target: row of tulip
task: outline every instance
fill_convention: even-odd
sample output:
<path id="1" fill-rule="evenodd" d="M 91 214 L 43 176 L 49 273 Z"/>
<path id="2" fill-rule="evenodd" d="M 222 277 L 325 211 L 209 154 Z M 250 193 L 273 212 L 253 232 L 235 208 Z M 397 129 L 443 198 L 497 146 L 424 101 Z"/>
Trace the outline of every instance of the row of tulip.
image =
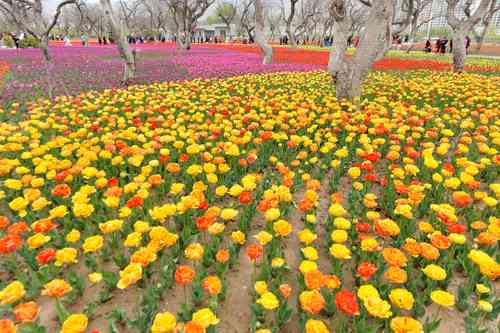
<path id="1" fill-rule="evenodd" d="M 462 311 L 465 328 L 475 332 L 499 315 L 500 303 L 495 294 L 495 281 L 500 275 L 498 256 L 500 221 L 498 216 L 500 147 L 499 101 L 500 83 L 499 78 L 443 73 L 411 72 L 404 79 L 392 73 L 371 73 L 361 105 L 336 101 L 329 76 L 322 72 L 249 75 L 218 80 L 168 82 L 78 95 L 30 104 L 25 119 L 17 123 L 0 122 L 0 195 L 5 205 L 0 223 L 0 304 L 2 332 L 26 331 L 76 333 L 104 331 L 100 321 L 104 316 L 114 333 L 123 329 L 153 333 L 225 331 L 228 296 L 235 291 L 231 279 L 244 260 L 250 260 L 254 268 L 249 286 L 251 303 L 241 311 L 250 313 L 239 329 L 260 333 L 286 331 L 294 323 L 304 332 L 358 331 L 429 332 L 440 326 L 440 315 L 432 310 L 432 302 L 446 311 Z M 100 309 L 129 295 L 137 295 L 133 301 L 103 314 Z M 300 248 L 289 248 L 296 240 Z M 55 316 L 47 318 L 53 307 Z"/>

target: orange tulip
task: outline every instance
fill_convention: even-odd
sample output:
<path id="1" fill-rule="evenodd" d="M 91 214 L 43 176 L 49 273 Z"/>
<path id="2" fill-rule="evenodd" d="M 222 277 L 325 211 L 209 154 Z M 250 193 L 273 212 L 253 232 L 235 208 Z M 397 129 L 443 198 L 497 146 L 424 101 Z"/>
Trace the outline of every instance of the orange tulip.
<path id="1" fill-rule="evenodd" d="M 175 276 L 175 281 L 179 284 L 186 285 L 191 283 L 194 278 L 196 273 L 195 272 L 191 267 L 183 265 L 181 265 L 176 269 Z"/>
<path id="2" fill-rule="evenodd" d="M 217 276 L 212 275 L 205 278 L 202 283 L 202 286 L 205 291 L 211 295 L 215 295 L 219 294 L 222 288 L 222 284 L 220 280 Z"/>
<path id="3" fill-rule="evenodd" d="M 228 250 L 224 249 L 220 249 L 216 254 L 215 259 L 216 257 L 216 261 L 220 263 L 224 263 L 228 261 L 230 258 L 230 254 Z"/>
<path id="4" fill-rule="evenodd" d="M 342 290 L 336 294 L 335 301 L 337 308 L 338 309 L 344 313 L 350 316 L 357 315 L 359 315 L 359 306 L 357 302 L 356 297 L 352 292 L 344 290 Z"/>
<path id="5" fill-rule="evenodd" d="M 318 270 L 310 270 L 312 271 L 307 271 L 304 275 L 304 280 L 306 285 L 308 289 L 319 289 L 323 286 L 324 282 L 324 275 Z"/>
<path id="6" fill-rule="evenodd" d="M 16 306 L 13 311 L 15 318 L 17 321 L 26 322 L 30 322 L 35 320 L 38 315 L 40 311 L 40 308 L 35 302 L 31 301 L 32 302 L 23 303 Z"/>
<path id="7" fill-rule="evenodd" d="M 12 320 L 8 319 L 1 319 L 0 322 L 0 332 L 5 333 L 16 333 L 16 328 Z"/>
<path id="8" fill-rule="evenodd" d="M 301 306 L 303 310 L 312 314 L 317 314 L 322 311 L 325 305 L 325 301 L 321 293 L 317 290 L 313 290 L 311 291 L 304 291 L 299 295 L 299 299 Z"/>
<path id="9" fill-rule="evenodd" d="M 287 299 L 290 295 L 292 291 L 292 289 L 289 284 L 281 284 L 279 287 L 279 289 L 284 298 L 286 298 Z"/>
<path id="10" fill-rule="evenodd" d="M 261 245 L 257 244 L 252 244 L 247 247 L 247 255 L 251 261 L 256 261 L 262 256 L 263 252 L 263 248 Z"/>
<path id="11" fill-rule="evenodd" d="M 192 321 L 190 321 L 184 325 L 184 328 L 183 333 L 204 333 L 205 331 L 205 329 L 203 327 L 196 323 Z"/>

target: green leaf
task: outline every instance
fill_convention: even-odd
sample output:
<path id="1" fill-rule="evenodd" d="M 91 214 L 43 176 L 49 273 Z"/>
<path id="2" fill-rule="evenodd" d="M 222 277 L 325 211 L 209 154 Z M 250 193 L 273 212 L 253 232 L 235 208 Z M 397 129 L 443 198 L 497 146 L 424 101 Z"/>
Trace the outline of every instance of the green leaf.
<path id="1" fill-rule="evenodd" d="M 59 321 L 61 324 L 68 318 L 70 314 L 69 313 L 63 304 L 59 299 L 56 299 L 56 312 L 58 316 Z"/>

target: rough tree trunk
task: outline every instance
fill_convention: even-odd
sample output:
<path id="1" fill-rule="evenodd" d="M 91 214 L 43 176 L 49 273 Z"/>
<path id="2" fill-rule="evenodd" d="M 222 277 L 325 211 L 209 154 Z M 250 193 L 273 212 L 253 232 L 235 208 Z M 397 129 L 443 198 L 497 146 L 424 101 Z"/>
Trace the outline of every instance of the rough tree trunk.
<path id="1" fill-rule="evenodd" d="M 335 22 L 333 26 L 333 32 L 334 40 L 329 57 L 328 70 L 332 77 L 332 78 L 336 85 L 336 95 L 338 100 L 346 99 L 351 100 L 353 99 L 352 79 L 352 60 L 348 58 L 347 54 L 349 33 L 347 26 L 340 23 Z"/>
<path id="2" fill-rule="evenodd" d="M 52 63 L 52 57 L 49 50 L 49 45 L 48 47 L 49 40 L 48 36 L 43 36 L 40 38 L 40 42 L 39 46 L 41 50 L 45 60 L 48 63 Z"/>
<path id="3" fill-rule="evenodd" d="M 413 50 L 414 46 L 415 48 L 416 41 L 415 43 L 416 38 L 416 34 L 418 29 L 418 16 L 415 16 L 412 20 L 410 28 L 409 39 L 409 44 L 407 50 L 406 49 L 407 53 L 408 53 Z"/>
<path id="4" fill-rule="evenodd" d="M 176 41 L 176 46 L 178 50 L 186 51 L 187 50 L 190 48 L 190 37 L 187 32 L 184 31 L 180 28 L 178 28 L 176 36 L 177 36 Z"/>
<path id="5" fill-rule="evenodd" d="M 287 32 L 288 39 L 290 42 L 290 44 L 294 49 L 297 48 L 297 43 L 295 39 L 295 37 L 292 31 L 291 25 L 291 21 L 289 24 L 287 21 L 286 28 L 286 34 Z"/>
<path id="6" fill-rule="evenodd" d="M 182 29 L 179 27 L 177 30 L 176 34 L 176 38 L 175 43 L 176 41 L 176 47 L 178 50 L 182 50 L 185 49 L 184 44 L 184 38 L 182 33 Z"/>
<path id="7" fill-rule="evenodd" d="M 49 98 L 52 99 L 53 95 L 53 80 L 52 76 L 53 66 L 53 60 L 49 50 L 49 39 L 47 35 L 43 35 L 40 39 L 39 47 L 41 50 L 45 60 L 45 67 L 47 83 L 48 93 Z"/>
<path id="8" fill-rule="evenodd" d="M 490 26 L 490 20 L 485 20 L 484 23 L 484 28 L 480 33 L 475 36 L 476 41 L 475 52 L 478 53 L 479 53 L 481 49 L 484 42 L 484 39 Z"/>
<path id="9" fill-rule="evenodd" d="M 178 50 L 186 51 L 191 49 L 191 38 L 192 34 L 191 32 L 190 25 L 185 25 L 184 27 L 180 24 L 178 28 L 177 27 L 176 38 L 176 46 Z M 184 19 L 185 18 L 181 17 L 177 20 L 182 20 L 184 23 Z"/>
<path id="10" fill-rule="evenodd" d="M 298 1 L 299 0 L 290 0 L 290 12 L 288 16 L 285 20 L 286 26 L 286 33 L 290 42 L 290 44 L 294 49 L 297 48 L 297 43 L 294 32 L 292 32 L 292 25 L 296 10 L 296 5 Z M 285 15 L 284 8 L 283 9 L 283 16 Z"/>
<path id="11" fill-rule="evenodd" d="M 272 62 L 273 51 L 267 42 L 264 31 L 265 24 L 264 15 L 264 11 L 263 7 L 262 0 L 255 0 L 255 40 L 262 52 L 263 60 L 263 64 L 271 64 Z"/>
<path id="12" fill-rule="evenodd" d="M 186 38 L 185 42 L 186 46 L 186 49 L 189 50 L 191 49 L 192 41 L 192 34 L 190 30 L 186 32 Z"/>
<path id="13" fill-rule="evenodd" d="M 227 23 L 226 26 L 228 34 L 225 37 L 224 43 L 225 42 L 230 42 L 231 40 L 231 28 L 230 23 Z"/>
<path id="14" fill-rule="evenodd" d="M 121 57 L 124 62 L 124 75 L 123 80 L 125 84 L 135 77 L 136 69 L 136 63 L 135 54 L 130 48 L 127 42 L 126 37 L 121 26 L 119 22 L 114 15 L 112 6 L 110 0 L 100 0 L 101 5 L 104 11 L 105 17 L 106 17 L 111 28 L 112 35 L 117 45 L 117 48 Z"/>
<path id="15" fill-rule="evenodd" d="M 467 54 L 466 53 L 465 40 L 466 36 L 481 20 L 486 14 L 492 0 L 480 0 L 473 14 L 469 16 L 466 20 L 457 18 L 456 11 L 458 5 L 458 1 L 447 0 L 448 3 L 446 17 L 448 23 L 451 27 L 453 31 L 453 68 L 455 72 L 461 72 L 464 70 L 465 62 Z"/>
<path id="16" fill-rule="evenodd" d="M 253 37 L 255 37 L 252 33 L 253 29 L 251 29 L 247 27 L 245 28 L 249 41 L 249 43 L 254 43 L 252 42 L 256 39 Z"/>
<path id="17" fill-rule="evenodd" d="M 393 10 L 392 0 L 374 0 L 367 20 L 368 24 L 360 40 L 356 53 L 352 59 L 347 58 L 347 42 L 350 24 L 345 18 L 341 20 L 335 20 L 333 28 L 334 44 L 331 50 L 328 69 L 336 83 L 336 95 L 338 100 L 345 99 L 354 101 L 358 104 L 362 91 L 362 84 L 375 61 L 380 58 L 386 53 L 388 44 L 392 39 L 392 33 L 391 28 L 392 24 Z"/>
<path id="18" fill-rule="evenodd" d="M 453 68 L 454 72 L 463 72 L 465 66 L 466 54 L 466 48 L 465 44 L 466 40 L 466 31 L 459 29 L 454 29 L 453 36 Z"/>

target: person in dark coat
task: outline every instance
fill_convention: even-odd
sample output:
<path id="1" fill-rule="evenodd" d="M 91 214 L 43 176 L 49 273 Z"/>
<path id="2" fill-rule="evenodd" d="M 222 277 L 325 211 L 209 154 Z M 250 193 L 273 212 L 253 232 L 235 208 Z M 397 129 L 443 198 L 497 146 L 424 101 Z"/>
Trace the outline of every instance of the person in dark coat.
<path id="1" fill-rule="evenodd" d="M 426 42 L 424 50 L 425 52 L 430 53 L 432 51 L 432 47 L 430 39 L 429 38 Z"/>
<path id="2" fill-rule="evenodd" d="M 443 54 L 447 53 L 446 52 L 446 48 L 448 43 L 448 39 L 445 37 L 444 36 L 441 40 L 440 48 L 440 52 Z"/>
<path id="3" fill-rule="evenodd" d="M 20 40 L 15 33 L 12 33 L 11 36 L 12 40 L 13 39 L 16 49 L 19 49 L 20 47 Z"/>

